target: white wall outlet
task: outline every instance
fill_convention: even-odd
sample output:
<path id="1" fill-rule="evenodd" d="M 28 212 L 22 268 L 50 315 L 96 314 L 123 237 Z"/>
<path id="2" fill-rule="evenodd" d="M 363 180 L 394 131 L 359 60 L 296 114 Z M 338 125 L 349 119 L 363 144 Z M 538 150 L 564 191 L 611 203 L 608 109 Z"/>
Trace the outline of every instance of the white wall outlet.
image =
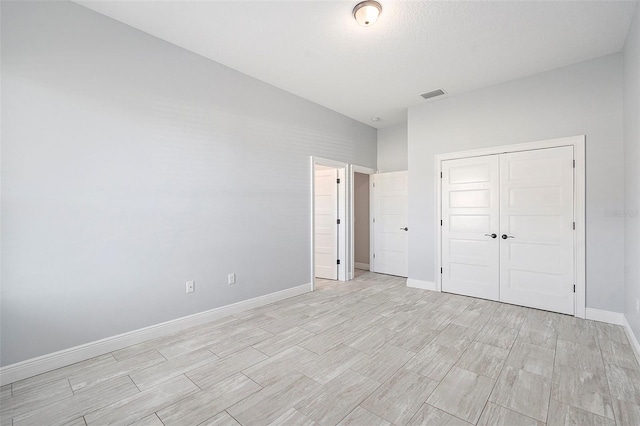
<path id="1" fill-rule="evenodd" d="M 235 273 L 229 273 L 228 276 L 228 284 L 231 285 L 236 283 L 236 277 Z"/>
<path id="2" fill-rule="evenodd" d="M 640 299 L 636 298 L 636 313 L 640 313 Z"/>
<path id="3" fill-rule="evenodd" d="M 186 284 L 186 293 L 191 293 L 195 291 L 195 281 L 187 281 Z"/>

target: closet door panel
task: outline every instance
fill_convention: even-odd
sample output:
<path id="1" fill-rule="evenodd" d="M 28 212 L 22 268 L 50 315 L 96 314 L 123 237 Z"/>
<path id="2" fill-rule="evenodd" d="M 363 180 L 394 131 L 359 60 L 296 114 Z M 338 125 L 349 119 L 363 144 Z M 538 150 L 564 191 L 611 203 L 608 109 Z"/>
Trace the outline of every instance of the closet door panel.
<path id="1" fill-rule="evenodd" d="M 573 193 L 573 147 L 561 147 L 500 155 L 500 301 L 568 314 L 574 314 L 574 276 Z"/>
<path id="2" fill-rule="evenodd" d="M 442 291 L 495 300 L 499 299 L 499 242 L 498 238 L 492 238 L 490 234 L 497 234 L 499 226 L 498 211 L 498 156 L 490 156 L 443 161 L 441 182 L 442 196 Z"/>

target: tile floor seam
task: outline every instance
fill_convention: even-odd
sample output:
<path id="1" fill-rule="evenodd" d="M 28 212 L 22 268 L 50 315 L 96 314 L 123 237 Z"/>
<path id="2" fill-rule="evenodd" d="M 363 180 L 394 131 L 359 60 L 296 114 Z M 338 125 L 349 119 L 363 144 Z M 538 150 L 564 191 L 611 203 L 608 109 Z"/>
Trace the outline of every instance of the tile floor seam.
<path id="1" fill-rule="evenodd" d="M 509 352 L 505 358 L 504 362 L 503 362 L 499 372 L 498 373 L 488 397 L 482 412 L 481 412 L 477 422 L 476 421 L 476 425 L 480 420 L 490 401 L 496 386 L 500 378 L 509 358 L 511 355 L 517 339 L 517 335 L 516 338 L 512 343 L 509 349 Z M 495 315 L 495 310 L 489 320 Z M 493 402 L 497 405 L 503 406 L 495 402 Z M 507 408 L 506 406 L 502 408 Z M 518 334 L 519 336 L 519 329 Z"/>
<path id="2" fill-rule="evenodd" d="M 597 341 L 598 343 L 598 347 L 600 352 L 604 367 L 604 372 L 607 385 L 607 389 L 608 391 L 614 418 L 614 422 L 616 426 L 622 426 L 624 425 L 619 425 L 618 418 L 616 414 L 616 410 L 614 408 L 614 399 L 611 393 L 611 386 L 609 376 L 607 372 L 607 365 L 605 362 L 600 343 L 600 337 L 596 336 Z"/>
<path id="3" fill-rule="evenodd" d="M 254 349 L 264 355 L 270 358 L 272 357 L 254 346 L 249 346 L 253 349 Z M 276 355 L 283 351 L 280 351 L 273 355 Z M 248 367 L 247 368 L 251 367 L 252 366 L 256 364 L 254 364 Z M 222 357 L 221 359 L 223 359 Z"/>
<path id="4" fill-rule="evenodd" d="M 486 399 L 485 404 L 482 411 L 481 412 L 477 422 L 474 424 L 476 425 L 479 423 L 485 413 L 485 409 L 486 411 L 490 402 L 488 397 L 487 400 Z M 493 389 L 492 387 L 492 391 L 493 393 Z M 489 397 L 491 394 L 490 392 Z M 498 405 L 500 404 L 495 404 Z M 505 408 L 507 407 L 502 407 Z M 497 379 L 496 380 L 497 382 Z M 495 387 L 495 384 L 494 385 Z"/>
<path id="5" fill-rule="evenodd" d="M 132 378 L 131 378 L 130 374 L 128 375 L 127 376 L 132 383 L 133 383 L 136 388 L 137 388 L 138 392 L 142 392 L 141 390 Z"/>
<path id="6" fill-rule="evenodd" d="M 418 353 L 414 353 L 414 355 L 410 358 L 391 375 L 387 379 L 387 380 L 379 385 L 377 389 L 368 396 L 370 396 L 381 387 L 391 379 L 400 369 L 405 368 L 406 364 L 416 357 Z M 430 393 L 426 397 L 421 403 L 415 413 L 412 414 L 414 415 L 410 417 L 409 420 L 410 421 L 420 409 L 420 407 L 424 404 L 426 404 L 426 402 L 429 398 L 435 391 L 437 387 L 440 383 L 440 381 L 439 381 Z M 433 380 L 418 373 L 415 373 L 423 377 L 428 380 Z M 389 422 L 393 424 L 395 423 L 391 422 Z M 410 371 L 412 370 L 408 370 L 406 371 Z M 360 404 L 362 404 L 363 400 Z M 408 351 L 411 352 L 413 351 Z M 387 420 L 389 419 L 384 419 Z"/>
<path id="7" fill-rule="evenodd" d="M 152 349 L 155 351 L 162 357 L 164 358 L 167 363 L 170 360 L 165 356 L 157 349 Z"/>
<path id="8" fill-rule="evenodd" d="M 324 385 L 311 377 L 310 377 L 302 372 L 301 372 L 297 369 L 296 369 L 292 371 L 298 373 L 311 380 L 318 384 L 320 386 L 324 386 Z"/>
<path id="9" fill-rule="evenodd" d="M 242 425 L 242 423 L 229 412 L 228 409 L 226 409 L 222 411 L 225 412 L 239 424 Z M 212 417 L 204 421 L 207 421 L 216 416 L 212 416 Z M 205 422 L 201 422 L 200 424 L 204 423 Z M 217 415 L 220 413 L 216 414 Z"/>
<path id="10" fill-rule="evenodd" d="M 161 418 L 157 414 L 157 412 L 161 411 L 173 405 L 178 404 L 183 401 L 185 401 L 190 398 L 204 391 L 198 387 L 199 391 L 186 394 L 183 398 L 173 401 L 167 401 L 168 405 L 164 405 L 159 407 L 153 412 L 163 424 L 164 426 L 164 423 Z M 132 424 L 137 422 L 135 420 Z M 158 386 L 157 384 L 153 387 Z M 175 376 L 178 377 L 180 376 Z M 153 388 L 148 388 L 151 389 Z"/>
<path id="11" fill-rule="evenodd" d="M 359 407 L 364 408 L 365 407 L 361 407 L 361 404 L 376 391 L 382 386 L 383 386 L 383 383 L 379 383 L 379 385 L 370 393 L 362 398 L 362 400 L 358 402 L 359 403 L 355 405 L 353 409 L 338 421 L 336 422 L 334 426 L 336 426 L 340 423 L 352 413 Z M 348 370 L 353 372 L 357 374 L 361 374 L 349 369 Z"/>
<path id="12" fill-rule="evenodd" d="M 186 372 L 182 374 L 188 380 L 202 392 L 204 391 L 204 389 L 197 385 L 187 374 L 187 372 Z"/>
<path id="13" fill-rule="evenodd" d="M 153 413 L 163 426 L 164 425 L 166 424 L 160 419 L 160 418 L 157 413 L 157 411 Z"/>
<path id="14" fill-rule="evenodd" d="M 439 380 L 436 386 L 424 403 L 428 403 L 427 402 L 429 398 L 438 388 L 453 368 L 457 368 L 461 369 L 465 371 L 469 371 L 470 373 L 477 374 L 468 370 L 460 368 L 461 367 L 456 367 L 456 364 L 462 356 L 461 354 L 456 361 L 447 371 L 443 376 L 441 380 Z M 430 404 L 427 404 L 444 412 L 468 423 L 468 421 L 458 416 L 445 410 L 444 408 L 436 407 Z M 485 402 L 488 402 L 494 387 L 497 382 L 497 378 L 494 382 L 494 385 Z M 481 411 L 478 420 L 482 416 L 483 411 Z M 477 424 L 477 420 L 476 422 L 475 424 Z"/>
<path id="15" fill-rule="evenodd" d="M 461 357 L 463 355 L 461 354 L 451 366 L 443 376 L 441 380 L 438 381 L 438 385 L 443 381 L 445 376 L 446 377 Z M 433 340 L 432 338 L 432 342 L 434 340 L 443 333 L 446 328 L 445 326 L 438 335 L 437 334 Z M 418 355 L 416 353 L 416 355 L 414 357 Z M 435 388 L 434 391 L 435 393 Z"/>
<path id="16" fill-rule="evenodd" d="M 475 423 L 471 423 L 468 421 L 454 414 L 450 413 L 445 410 L 441 408 L 435 407 L 434 405 L 428 404 L 426 401 L 425 404 L 426 404 L 437 409 L 442 411 L 449 415 L 454 417 L 466 423 L 472 424 L 473 425 L 477 425 L 477 424 L 482 414 L 482 412 L 481 411 L 480 416 L 478 419 Z"/>
<path id="17" fill-rule="evenodd" d="M 488 379 L 493 380 L 497 382 L 497 379 L 490 377 L 481 373 L 478 373 L 474 371 L 468 369 L 457 365 L 454 365 L 452 368 L 454 367 L 474 374 Z M 493 387 L 492 390 L 493 392 Z"/>
<path id="18" fill-rule="evenodd" d="M 240 374 L 244 376 L 246 378 L 261 388 L 255 392 L 259 392 L 263 389 L 267 387 L 268 386 L 263 386 L 258 383 L 250 377 L 243 372 L 243 370 L 235 374 Z M 250 395 L 242 399 L 241 401 L 247 398 L 253 394 Z M 238 402 L 240 402 L 239 400 Z"/>
<path id="19" fill-rule="evenodd" d="M 505 409 L 506 410 L 510 411 L 522 416 L 530 419 L 534 421 L 542 423 L 543 425 L 547 425 L 548 423 L 547 421 L 543 422 L 534 418 L 530 416 L 519 412 L 507 407 L 505 407 L 499 404 L 495 403 L 494 404 L 499 406 Z"/>
<path id="20" fill-rule="evenodd" d="M 550 411 L 549 409 L 552 397 L 554 384 L 554 380 L 556 375 L 556 359 L 558 351 L 558 341 L 561 339 L 556 339 L 556 345 L 554 351 L 553 367 L 552 372 L 550 388 L 548 405 L 546 406 L 548 407 L 546 420 L 545 424 L 548 424 L 549 420 Z"/>
<path id="21" fill-rule="evenodd" d="M 607 385 L 608 396 L 611 403 L 611 407 L 613 412 L 613 418 L 615 425 L 618 425 L 618 421 L 617 417 L 613 408 L 614 400 L 611 393 L 611 388 L 607 372 L 607 364 L 605 361 L 602 351 L 601 339 L 600 334 L 596 328 L 595 334 L 596 332 L 596 340 L 599 354 L 603 364 L 605 377 Z M 594 328 L 598 326 L 594 322 Z"/>
<path id="22" fill-rule="evenodd" d="M 226 355 L 227 356 L 223 357 L 217 354 L 211 349 L 210 344 L 209 346 L 205 346 L 204 349 L 212 354 L 219 359 L 222 359 L 228 356 L 232 355 L 241 350 L 245 348 L 242 348 Z"/>

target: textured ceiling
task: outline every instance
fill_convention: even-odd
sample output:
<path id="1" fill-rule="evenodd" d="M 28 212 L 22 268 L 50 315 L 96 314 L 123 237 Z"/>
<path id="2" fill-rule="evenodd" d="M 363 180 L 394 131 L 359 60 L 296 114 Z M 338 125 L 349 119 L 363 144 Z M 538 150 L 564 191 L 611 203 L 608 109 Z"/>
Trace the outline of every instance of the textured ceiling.
<path id="1" fill-rule="evenodd" d="M 629 1 L 473 1 L 380 1 L 384 11 L 373 27 L 360 27 L 350 14 L 357 1 L 235 1 L 77 1 L 82 5 L 153 35 L 372 126 L 380 128 L 406 121 L 406 108 L 425 102 L 419 94 L 442 87 L 450 95 L 486 86 L 621 51 L 637 3 Z M 371 117 L 380 117 L 382 121 L 372 122 Z"/>

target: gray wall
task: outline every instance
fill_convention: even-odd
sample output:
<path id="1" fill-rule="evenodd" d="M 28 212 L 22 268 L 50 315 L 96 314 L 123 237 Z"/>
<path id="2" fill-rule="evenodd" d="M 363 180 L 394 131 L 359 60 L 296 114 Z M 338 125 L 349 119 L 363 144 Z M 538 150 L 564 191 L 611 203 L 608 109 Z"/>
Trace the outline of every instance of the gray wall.
<path id="1" fill-rule="evenodd" d="M 309 155 L 376 167 L 376 130 L 76 5 L 68 2 L 2 2 L 2 221 L 1 364 L 4 365 L 213 308 L 308 283 L 310 274 L 310 224 Z M 196 280 L 196 293 L 185 295 L 185 281 Z M 237 285 L 227 286 L 226 277 L 229 272 L 237 273 Z"/>
<path id="2" fill-rule="evenodd" d="M 378 130 L 377 139 L 377 148 L 378 152 L 377 159 L 377 168 L 380 173 L 388 172 L 401 171 L 406 171 L 408 166 L 407 147 L 408 143 L 407 132 L 407 123 L 403 123 L 398 125 L 392 126 Z"/>
<path id="3" fill-rule="evenodd" d="M 370 260 L 370 200 L 369 175 L 358 173 L 354 173 L 354 262 L 369 264 Z"/>
<path id="4" fill-rule="evenodd" d="M 590 61 L 413 107 L 408 111 L 409 197 L 409 222 L 411 226 L 409 245 L 409 278 L 428 281 L 435 281 L 435 221 L 434 158 L 436 154 L 586 134 L 586 147 L 587 192 L 586 197 L 587 307 L 623 313 L 624 303 L 623 263 L 624 255 L 624 220 L 604 215 L 606 211 L 624 208 L 622 109 L 622 54 L 616 54 Z"/>
<path id="5" fill-rule="evenodd" d="M 640 210 L 640 6 L 636 6 L 636 11 L 624 49 L 624 143 L 625 165 L 625 194 L 624 219 L 625 233 L 625 300 L 624 313 L 636 337 L 640 339 L 640 316 L 636 310 L 636 299 L 640 298 L 640 218 L 637 214 Z"/>

